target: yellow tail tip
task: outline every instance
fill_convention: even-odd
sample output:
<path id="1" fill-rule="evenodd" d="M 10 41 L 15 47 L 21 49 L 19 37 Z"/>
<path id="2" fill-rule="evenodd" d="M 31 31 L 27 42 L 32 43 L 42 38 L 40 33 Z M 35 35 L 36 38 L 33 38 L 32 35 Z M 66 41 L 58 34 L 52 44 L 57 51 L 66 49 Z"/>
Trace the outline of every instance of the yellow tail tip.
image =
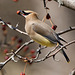
<path id="1" fill-rule="evenodd" d="M 67 62 L 70 63 L 70 61 Z"/>

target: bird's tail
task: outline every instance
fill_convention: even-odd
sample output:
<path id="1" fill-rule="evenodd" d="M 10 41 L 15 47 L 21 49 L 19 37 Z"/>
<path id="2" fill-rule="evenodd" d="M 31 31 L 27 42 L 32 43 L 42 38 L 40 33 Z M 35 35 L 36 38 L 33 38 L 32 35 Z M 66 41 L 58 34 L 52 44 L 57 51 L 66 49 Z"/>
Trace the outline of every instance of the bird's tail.
<path id="1" fill-rule="evenodd" d="M 64 50 L 63 48 L 61 51 L 61 52 L 64 56 L 67 62 L 68 62 L 69 64 L 70 60 L 65 51 Z M 61 47 L 60 45 L 59 47 Z"/>
<path id="2" fill-rule="evenodd" d="M 68 63 L 70 62 L 70 60 L 65 51 L 62 49 L 62 54 L 63 54 L 65 58 Z"/>

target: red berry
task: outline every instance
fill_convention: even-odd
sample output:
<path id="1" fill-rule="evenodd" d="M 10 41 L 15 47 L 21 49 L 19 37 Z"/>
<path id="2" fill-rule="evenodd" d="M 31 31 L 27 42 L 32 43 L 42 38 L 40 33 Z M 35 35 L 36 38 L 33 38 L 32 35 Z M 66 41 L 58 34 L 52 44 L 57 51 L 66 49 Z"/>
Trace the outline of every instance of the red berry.
<path id="1" fill-rule="evenodd" d="M 55 25 L 51 27 L 53 28 L 51 29 L 56 30 L 57 26 Z"/>
<path id="2" fill-rule="evenodd" d="M 5 31 L 6 29 L 5 25 L 4 27 L 3 25 L 2 30 Z"/>
<path id="3" fill-rule="evenodd" d="M 24 47 L 24 52 L 28 50 L 30 48 L 27 46 Z"/>
<path id="4" fill-rule="evenodd" d="M 10 56 L 5 56 L 5 60 L 7 60 L 9 57 Z"/>
<path id="5" fill-rule="evenodd" d="M 5 49 L 4 52 L 5 54 L 8 53 L 8 49 Z"/>
<path id="6" fill-rule="evenodd" d="M 6 25 L 2 25 L 2 27 L 6 27 Z"/>
<path id="7" fill-rule="evenodd" d="M 16 40 L 15 37 L 12 37 L 11 40 L 14 41 Z"/>
<path id="8" fill-rule="evenodd" d="M 19 44 L 18 43 L 16 47 L 17 49 L 20 48 L 21 45 Z"/>
<path id="9" fill-rule="evenodd" d="M 22 43 L 23 41 L 24 40 L 20 38 L 19 40 L 18 38 L 18 43 Z"/>
<path id="10" fill-rule="evenodd" d="M 10 39 L 13 41 L 14 41 L 19 37 L 15 36 Z"/>
<path id="11" fill-rule="evenodd" d="M 36 58 L 36 55 L 32 55 L 31 58 Z"/>
<path id="12" fill-rule="evenodd" d="M 36 53 L 35 52 L 35 50 L 33 49 L 29 52 L 32 54 Z"/>
<path id="13" fill-rule="evenodd" d="M 21 12 L 20 11 L 19 9 L 17 12 L 17 13 L 19 16 Z"/>
<path id="14" fill-rule="evenodd" d="M 25 73 L 21 72 L 20 75 L 25 75 Z"/>
<path id="15" fill-rule="evenodd" d="M 46 19 L 50 19 L 51 18 L 49 13 L 47 13 L 46 18 Z"/>
<path id="16" fill-rule="evenodd" d="M 17 2 L 19 0 L 14 0 L 12 1 Z"/>

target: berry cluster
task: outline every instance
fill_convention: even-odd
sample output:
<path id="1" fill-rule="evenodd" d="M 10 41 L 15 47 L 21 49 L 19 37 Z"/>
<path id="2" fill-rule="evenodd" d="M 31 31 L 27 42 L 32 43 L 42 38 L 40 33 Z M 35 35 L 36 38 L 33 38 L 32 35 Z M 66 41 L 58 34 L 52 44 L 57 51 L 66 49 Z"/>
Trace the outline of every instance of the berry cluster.
<path id="1" fill-rule="evenodd" d="M 16 46 L 16 47 L 13 47 L 13 49 L 11 50 L 12 51 L 14 52 L 16 49 L 20 48 L 22 44 L 23 40 L 22 38 L 19 38 L 18 36 L 13 36 L 13 37 L 11 37 L 10 43 L 8 43 L 6 37 L 7 36 L 7 26 L 6 25 L 2 25 L 2 31 L 3 31 L 4 38 L 5 38 L 4 40 L 5 40 L 4 45 L 7 45 L 7 48 L 5 48 L 3 53 L 5 54 L 5 57 L 4 58 L 6 60 L 9 58 L 9 55 L 6 54 L 9 53 L 11 51 L 9 50 L 9 46 L 11 46 L 12 47 L 12 46 Z M 24 52 L 26 52 L 26 54 L 27 56 L 25 57 L 32 58 L 33 60 L 37 56 L 35 55 L 35 50 L 33 49 L 30 50 L 30 51 L 26 51 L 29 50 L 29 46 L 26 46 L 23 49 Z M 9 22 L 6 22 L 10 24 Z M 5 39 L 6 39 L 6 40 Z"/>
<path id="2" fill-rule="evenodd" d="M 7 27 L 6 25 L 2 25 L 3 36 L 4 38 L 4 43 L 2 43 L 3 46 L 2 46 L 4 50 L 3 49 L 4 59 L 7 60 L 10 56 L 10 55 L 16 51 L 16 50 L 20 48 L 23 42 L 23 39 L 18 37 L 19 36 L 14 36 L 10 38 L 12 39 L 8 42 L 6 38 L 7 38 L 7 30 L 8 32 Z M 25 46 L 22 51 L 23 51 L 24 55 L 25 55 L 24 58 L 33 59 L 36 57 L 36 53 L 34 49 L 29 50 L 29 46 Z M 26 63 L 28 63 L 28 61 L 24 59 L 23 61 Z M 19 75 L 25 75 L 25 72 L 23 72 Z M 7 23 L 11 24 L 8 22 L 7 22 Z M 5 46 L 6 44 L 6 47 L 3 47 Z M 31 64 L 30 61 L 29 64 Z M 10 47 L 12 48 L 9 48 Z M 12 50 L 11 51 L 11 49 L 12 49 Z"/>

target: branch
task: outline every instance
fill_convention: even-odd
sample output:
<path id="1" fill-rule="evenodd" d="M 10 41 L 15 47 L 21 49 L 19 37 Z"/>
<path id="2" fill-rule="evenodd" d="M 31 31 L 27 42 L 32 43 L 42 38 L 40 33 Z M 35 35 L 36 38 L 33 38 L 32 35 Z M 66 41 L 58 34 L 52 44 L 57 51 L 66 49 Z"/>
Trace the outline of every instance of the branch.
<path id="1" fill-rule="evenodd" d="M 31 40 L 30 41 L 25 43 L 18 49 L 13 53 L 14 54 L 10 56 L 6 61 L 2 62 L 0 62 L 0 71 L 2 69 L 5 64 L 7 64 L 11 59 L 12 61 L 15 55 L 16 57 L 16 54 L 20 52 L 22 49 L 23 48 L 28 45 L 34 42 L 35 41 Z"/>
<path id="2" fill-rule="evenodd" d="M 21 55 L 17 55 L 18 52 L 23 48 L 23 46 L 25 46 L 31 43 L 33 43 L 32 39 L 30 42 L 27 42 L 27 44 L 26 43 L 20 47 L 9 59 L 5 61 L 6 63 L 3 66 L 1 66 L 1 70 L 3 66 L 8 62 L 15 56 L 18 57 L 20 59 L 26 60 L 26 62 L 29 62 L 29 63 L 38 63 L 38 62 L 44 61 L 49 58 L 48 58 L 53 57 L 59 52 L 60 52 L 60 50 L 72 44 L 75 43 L 75 40 L 74 40 L 64 45 L 61 48 L 57 49 L 58 47 L 57 45 L 53 50 L 47 53 L 47 55 L 45 55 L 45 57 L 41 59 L 38 59 L 39 58 L 40 50 L 45 49 L 46 47 L 41 48 L 40 47 L 37 49 L 37 55 L 35 59 L 28 59 L 27 57 L 23 57 Z M 2 62 L 3 64 L 4 62 Z M 55 60 L 55 57 L 54 60 Z M 57 49 L 57 50 L 56 49 Z"/>
<path id="3" fill-rule="evenodd" d="M 74 43 L 75 43 L 75 40 L 72 41 L 64 45 L 60 48 L 57 50 L 56 51 L 56 46 L 52 51 L 48 52 L 48 54 L 43 58 L 32 62 L 36 63 L 39 62 L 44 61 L 49 58 L 52 57 L 53 57 L 62 49 Z"/>
<path id="4" fill-rule="evenodd" d="M 33 61 L 38 59 L 40 54 L 41 54 L 41 50 L 46 49 L 44 48 L 48 48 L 45 46 L 41 48 L 40 46 L 37 50 L 36 57 L 36 58 L 33 59 Z"/>
<path id="5" fill-rule="evenodd" d="M 67 29 L 56 33 L 59 35 L 63 34 L 67 32 L 75 30 L 75 27 L 69 27 L 69 29 Z"/>
<path id="6" fill-rule="evenodd" d="M 31 63 L 36 62 L 36 61 L 39 57 L 40 53 L 41 55 L 41 50 L 46 49 L 44 48 L 48 48 L 45 46 L 44 47 L 40 47 L 35 51 L 37 51 L 36 54 L 36 58 L 32 59 L 31 57 L 30 59 L 26 57 L 24 57 L 20 55 L 16 55 L 17 58 L 18 56 L 18 58 L 23 60 L 29 63 Z M 12 53 L 7 53 L 7 55 L 14 54 Z"/>
<path id="7" fill-rule="evenodd" d="M 75 0 L 54 0 L 55 1 L 59 3 L 60 5 L 60 1 L 62 1 L 64 3 L 61 5 L 69 8 L 75 10 Z"/>
<path id="8" fill-rule="evenodd" d="M 0 24 L 8 26 L 9 28 L 15 30 L 20 33 L 25 35 L 29 35 L 28 34 L 22 31 L 17 28 L 18 26 L 18 24 L 16 24 L 16 27 L 13 27 L 12 25 L 5 23 L 1 18 L 0 20 Z"/>
<path id="9" fill-rule="evenodd" d="M 75 40 L 72 41 L 64 45 L 60 48 L 54 52 L 54 53 L 47 57 L 48 58 L 52 56 L 57 54 L 60 50 L 74 43 L 75 43 Z"/>
<path id="10" fill-rule="evenodd" d="M 75 10 L 75 0 L 52 0 L 55 1 L 59 3 L 59 8 L 61 5 L 71 9 Z M 46 0 L 43 0 L 44 6 L 47 10 L 48 7 L 46 7 Z"/>
<path id="11" fill-rule="evenodd" d="M 75 67 L 70 73 L 69 75 L 75 75 Z"/>

